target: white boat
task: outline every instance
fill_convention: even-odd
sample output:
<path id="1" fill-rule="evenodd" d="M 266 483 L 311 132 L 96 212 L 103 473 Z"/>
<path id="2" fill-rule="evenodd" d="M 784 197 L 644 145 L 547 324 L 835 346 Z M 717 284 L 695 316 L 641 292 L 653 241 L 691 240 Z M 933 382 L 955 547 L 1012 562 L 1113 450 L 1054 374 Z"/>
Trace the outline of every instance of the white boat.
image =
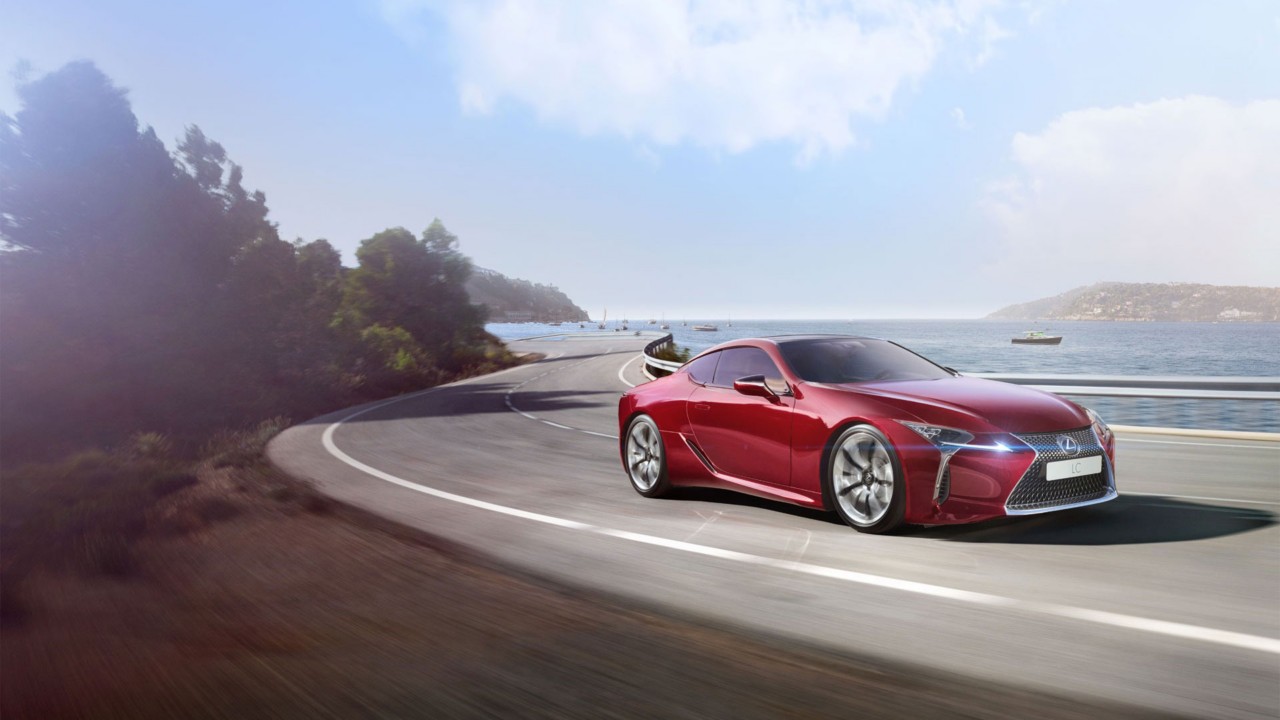
<path id="1" fill-rule="evenodd" d="M 702 324 L 698 325 L 694 325 L 691 329 L 695 331 L 710 332 L 716 332 L 720 329 L 716 325 L 708 324 Z"/>
<path id="2" fill-rule="evenodd" d="M 1024 332 L 1024 336 L 1012 338 L 1011 343 L 1017 344 L 1059 345 L 1062 340 L 1062 336 L 1051 336 L 1046 334 L 1045 331 L 1029 330 Z"/>

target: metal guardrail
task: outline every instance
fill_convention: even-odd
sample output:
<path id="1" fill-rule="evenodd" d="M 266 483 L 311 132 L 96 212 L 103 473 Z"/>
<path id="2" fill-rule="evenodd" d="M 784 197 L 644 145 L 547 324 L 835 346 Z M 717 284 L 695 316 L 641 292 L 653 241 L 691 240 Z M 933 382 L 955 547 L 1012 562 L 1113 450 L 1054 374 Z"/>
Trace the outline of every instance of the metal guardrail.
<path id="1" fill-rule="evenodd" d="M 961 373 L 965 375 L 1029 386 L 1056 394 L 1089 399 L 1087 403 L 1113 423 L 1148 426 L 1280 432 L 1280 378 L 1270 377 L 1123 376 L 1117 375 L 1051 375 L 1016 373 Z M 656 349 L 673 342 L 672 335 L 668 334 L 649 343 L 644 350 L 645 366 L 665 375 L 679 369 L 683 363 L 661 360 L 651 355 Z"/>
<path id="2" fill-rule="evenodd" d="M 1265 377 L 1110 376 L 973 373 L 972 376 L 1024 385 L 1073 398 L 1096 411 L 1111 423 L 1121 425 L 1209 430 L 1280 432 L 1280 378 Z"/>
<path id="3" fill-rule="evenodd" d="M 684 363 L 663 360 L 653 356 L 653 353 L 659 348 L 665 345 L 669 345 L 673 343 L 673 338 L 672 334 L 668 333 L 663 336 L 658 338 L 646 345 L 643 352 L 645 360 L 644 363 L 647 367 L 659 370 L 664 374 L 669 374 L 678 370 Z"/>
<path id="4" fill-rule="evenodd" d="M 1258 377 L 1135 376 L 1095 375 L 1041 375 L 1014 373 L 962 373 L 965 375 L 1031 386 L 1057 394 L 1100 397 L 1167 398 L 1201 400 L 1280 400 L 1280 378 Z"/>

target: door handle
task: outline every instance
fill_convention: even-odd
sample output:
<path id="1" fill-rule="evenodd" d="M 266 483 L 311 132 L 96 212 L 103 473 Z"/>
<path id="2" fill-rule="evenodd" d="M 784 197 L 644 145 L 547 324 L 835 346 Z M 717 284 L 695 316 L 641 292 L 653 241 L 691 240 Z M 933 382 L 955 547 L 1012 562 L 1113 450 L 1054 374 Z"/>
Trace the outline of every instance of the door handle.
<path id="1" fill-rule="evenodd" d="M 693 408 L 700 411 L 706 411 L 710 410 L 710 405 L 701 403 L 694 403 Z"/>

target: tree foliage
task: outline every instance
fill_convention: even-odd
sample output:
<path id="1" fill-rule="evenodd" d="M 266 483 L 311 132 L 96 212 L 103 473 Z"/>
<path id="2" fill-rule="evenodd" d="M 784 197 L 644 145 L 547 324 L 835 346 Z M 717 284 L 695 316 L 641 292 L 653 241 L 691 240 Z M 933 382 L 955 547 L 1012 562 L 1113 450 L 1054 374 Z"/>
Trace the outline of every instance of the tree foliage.
<path id="1" fill-rule="evenodd" d="M 438 219 L 418 238 L 397 227 L 363 241 L 355 270 L 343 268 L 339 254 L 326 240 L 285 242 L 270 219 L 265 194 L 244 188 L 242 169 L 230 160 L 224 148 L 193 125 L 171 154 L 150 127 L 140 127 L 125 93 L 91 63 L 78 61 L 17 88 L 21 106 L 14 116 L 0 115 L 0 349 L 0 449 L 7 457 L 37 455 L 88 442 L 114 442 L 139 429 L 191 435 L 283 413 L 302 416 L 379 393 L 398 392 L 442 379 L 484 360 L 489 339 L 483 331 L 481 309 L 468 303 L 464 285 L 472 267 Z"/>
<path id="2" fill-rule="evenodd" d="M 437 218 L 418 240 L 405 228 L 390 228 L 363 241 L 356 253 L 358 265 L 349 275 L 344 294 L 344 321 L 361 327 L 380 321 L 391 327 L 402 327 L 421 343 L 440 350 L 450 369 L 457 369 L 455 353 L 475 344 L 484 319 L 482 310 L 470 303 L 464 284 L 471 271 L 471 262 L 456 249 L 456 239 Z"/>

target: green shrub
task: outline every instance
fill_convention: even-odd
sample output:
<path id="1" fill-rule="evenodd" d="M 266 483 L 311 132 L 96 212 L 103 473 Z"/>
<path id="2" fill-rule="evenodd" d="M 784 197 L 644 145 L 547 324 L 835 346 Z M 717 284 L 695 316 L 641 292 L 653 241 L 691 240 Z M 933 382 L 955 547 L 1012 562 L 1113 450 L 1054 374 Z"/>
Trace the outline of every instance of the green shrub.
<path id="1" fill-rule="evenodd" d="M 692 352 L 690 348 L 686 347 L 681 347 L 673 343 L 667 343 L 653 350 L 652 355 L 659 359 L 674 362 L 685 363 L 691 358 Z"/>

